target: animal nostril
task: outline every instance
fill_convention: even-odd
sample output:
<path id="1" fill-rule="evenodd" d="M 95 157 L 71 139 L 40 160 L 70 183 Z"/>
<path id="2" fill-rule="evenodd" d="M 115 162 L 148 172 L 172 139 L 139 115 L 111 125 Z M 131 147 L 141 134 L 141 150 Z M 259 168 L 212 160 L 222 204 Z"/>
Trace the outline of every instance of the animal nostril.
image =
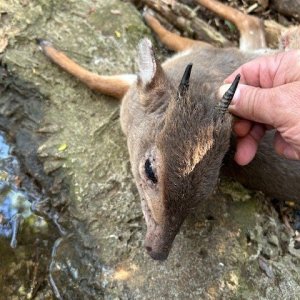
<path id="1" fill-rule="evenodd" d="M 145 247 L 148 253 L 152 252 L 152 248 L 149 246 L 147 246 Z"/>

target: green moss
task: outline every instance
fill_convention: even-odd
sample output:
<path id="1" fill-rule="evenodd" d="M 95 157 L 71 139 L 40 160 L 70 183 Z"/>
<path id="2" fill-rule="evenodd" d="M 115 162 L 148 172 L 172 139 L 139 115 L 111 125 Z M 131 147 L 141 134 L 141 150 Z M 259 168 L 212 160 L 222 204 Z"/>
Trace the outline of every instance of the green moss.
<path id="1" fill-rule="evenodd" d="M 239 183 L 235 181 L 228 179 L 223 178 L 220 185 L 220 190 L 225 194 L 230 195 L 231 199 L 235 202 L 243 202 L 248 200 L 251 199 L 251 192 L 245 188 Z"/>

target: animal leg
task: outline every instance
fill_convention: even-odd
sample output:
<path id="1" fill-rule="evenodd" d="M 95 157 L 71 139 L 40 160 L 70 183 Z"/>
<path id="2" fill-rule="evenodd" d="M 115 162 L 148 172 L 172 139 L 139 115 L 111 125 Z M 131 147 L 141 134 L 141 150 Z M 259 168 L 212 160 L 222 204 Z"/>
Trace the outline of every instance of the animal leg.
<path id="1" fill-rule="evenodd" d="M 257 49 L 266 48 L 266 43 L 264 27 L 263 21 L 256 17 L 247 15 L 233 8 L 226 5 L 215 0 L 197 0 L 198 3 L 213 12 L 217 14 L 221 17 L 229 21 L 235 25 L 238 29 L 240 33 L 240 50 L 253 50 Z"/>
<path id="2" fill-rule="evenodd" d="M 91 89 L 100 93 L 120 99 L 124 96 L 131 84 L 136 81 L 136 76 L 129 74 L 110 76 L 103 76 L 95 74 L 87 70 L 80 66 L 69 58 L 63 53 L 54 48 L 50 42 L 44 40 L 38 39 L 37 42 L 40 46 L 44 54 L 53 62 L 63 69 L 77 78 Z"/>
<path id="3" fill-rule="evenodd" d="M 159 40 L 169 49 L 177 52 L 185 50 L 191 48 L 195 46 L 200 47 L 213 47 L 207 43 L 200 41 L 193 40 L 188 38 L 182 37 L 176 34 L 169 31 L 161 25 L 159 21 L 152 15 L 147 10 L 144 14 L 144 17 L 147 24 L 156 34 Z"/>

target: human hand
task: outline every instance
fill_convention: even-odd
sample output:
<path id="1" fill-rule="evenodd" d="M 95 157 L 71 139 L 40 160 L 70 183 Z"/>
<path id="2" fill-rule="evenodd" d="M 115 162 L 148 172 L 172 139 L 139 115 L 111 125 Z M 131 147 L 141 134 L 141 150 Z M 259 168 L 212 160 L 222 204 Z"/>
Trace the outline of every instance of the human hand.
<path id="1" fill-rule="evenodd" d="M 266 56 L 263 56 L 245 64 L 239 68 L 224 81 L 227 83 L 231 83 L 239 72 L 242 78 L 229 108 L 229 112 L 241 118 L 236 120 L 233 128 L 237 136 L 237 148 L 235 156 L 235 161 L 241 165 L 246 165 L 254 158 L 260 141 L 268 129 L 275 128 L 276 132 L 274 139 L 274 148 L 277 153 L 289 159 L 300 159 L 300 50 L 294 50 Z M 220 94 L 223 94 L 228 89 L 229 85 L 223 85 L 220 89 Z"/>

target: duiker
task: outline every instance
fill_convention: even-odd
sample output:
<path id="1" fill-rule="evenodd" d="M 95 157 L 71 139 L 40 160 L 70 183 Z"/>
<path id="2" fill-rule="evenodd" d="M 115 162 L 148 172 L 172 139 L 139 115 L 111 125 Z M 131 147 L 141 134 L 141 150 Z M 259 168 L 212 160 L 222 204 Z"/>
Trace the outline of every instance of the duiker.
<path id="1" fill-rule="evenodd" d="M 232 176 L 249 187 L 260 190 L 279 199 L 298 199 L 300 194 L 300 163 L 286 160 L 276 155 L 272 148 L 272 132 L 266 135 L 253 162 L 245 167 L 240 167 L 234 163 L 232 156 L 234 149 L 234 138 L 231 132 L 232 118 L 226 111 L 238 82 L 238 77 L 221 101 L 218 96 L 218 90 L 224 79 L 242 64 L 260 55 L 265 55 L 269 50 L 256 51 L 266 47 L 263 27 L 260 20 L 243 14 L 216 1 L 211 0 L 199 1 L 211 10 L 235 22 L 241 33 L 240 49 L 219 49 L 202 42 L 180 37 L 168 31 L 149 13 L 144 14 L 146 21 L 166 46 L 175 51 L 183 51 L 162 64 L 157 61 L 151 43 L 148 39 L 142 40 L 138 47 L 139 75 L 98 76 L 80 67 L 44 40 L 39 40 L 39 44 L 47 56 L 65 70 L 75 76 L 96 91 L 122 99 L 121 108 L 121 125 L 127 139 L 133 175 L 141 198 L 142 208 L 147 225 L 145 248 L 153 259 L 163 260 L 167 258 L 173 241 L 187 215 L 195 208 L 200 201 L 206 201 L 216 186 L 221 168 L 224 173 Z M 293 34 L 299 34 L 298 29 Z"/>

